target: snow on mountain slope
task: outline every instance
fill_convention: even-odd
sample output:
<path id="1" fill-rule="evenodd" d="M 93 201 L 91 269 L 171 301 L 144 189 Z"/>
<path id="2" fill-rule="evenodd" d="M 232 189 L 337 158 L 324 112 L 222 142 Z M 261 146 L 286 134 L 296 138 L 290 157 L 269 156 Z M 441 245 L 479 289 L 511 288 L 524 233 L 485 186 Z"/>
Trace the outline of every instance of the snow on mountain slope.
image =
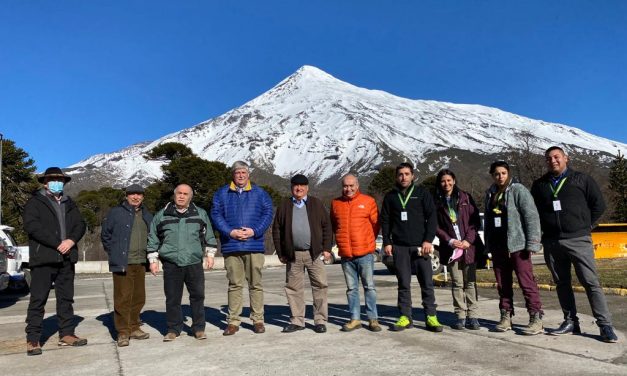
<path id="1" fill-rule="evenodd" d="M 337 79 L 315 67 L 303 66 L 293 74 L 262 95 L 222 115 L 181 131 L 167 135 L 153 142 L 138 144 L 113 153 L 95 155 L 70 167 L 69 173 L 80 173 L 90 169 L 102 170 L 114 176 L 118 186 L 134 181 L 152 180 L 161 176 L 160 166 L 163 162 L 145 160 L 142 156 L 157 145 L 166 142 L 179 142 L 188 146 L 198 155 L 208 160 L 218 160 L 228 165 L 237 160 L 248 161 L 255 167 L 286 178 L 296 173 L 303 173 L 321 182 L 352 170 L 361 173 L 371 173 L 378 166 L 400 156 L 415 162 L 423 162 L 425 152 L 456 148 L 482 154 L 495 153 L 520 146 L 520 135 L 524 132 L 531 134 L 540 152 L 552 144 L 607 153 L 627 152 L 627 145 L 590 134 L 576 128 L 527 118 L 490 107 L 401 98 L 382 91 L 363 89 Z"/>

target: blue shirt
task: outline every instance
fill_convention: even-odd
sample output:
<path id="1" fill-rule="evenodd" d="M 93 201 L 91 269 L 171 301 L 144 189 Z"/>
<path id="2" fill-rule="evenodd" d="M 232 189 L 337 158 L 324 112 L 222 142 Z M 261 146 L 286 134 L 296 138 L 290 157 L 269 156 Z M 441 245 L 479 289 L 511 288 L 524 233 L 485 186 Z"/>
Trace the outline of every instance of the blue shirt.
<path id="1" fill-rule="evenodd" d="M 568 170 L 567 167 L 559 176 L 555 177 L 551 177 L 551 181 L 553 186 L 556 187 L 562 179 L 566 174 Z"/>
<path id="2" fill-rule="evenodd" d="M 291 199 L 292 201 L 295 206 L 300 209 L 301 208 L 305 205 L 307 200 L 307 195 L 300 200 L 295 199 L 297 198 L 291 197 Z"/>

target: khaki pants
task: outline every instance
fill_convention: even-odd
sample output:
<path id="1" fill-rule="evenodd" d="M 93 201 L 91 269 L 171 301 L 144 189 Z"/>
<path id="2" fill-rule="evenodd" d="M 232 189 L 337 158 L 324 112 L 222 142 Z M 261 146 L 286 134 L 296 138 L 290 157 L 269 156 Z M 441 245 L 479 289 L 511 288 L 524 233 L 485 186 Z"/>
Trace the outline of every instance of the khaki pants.
<path id="1" fill-rule="evenodd" d="M 263 296 L 262 275 L 261 270 L 265 261 L 265 257 L 263 253 L 235 253 L 226 255 L 224 258 L 225 267 L 227 271 L 227 278 L 229 282 L 228 289 L 228 324 L 239 326 L 241 322 L 240 317 L 243 306 L 243 293 L 244 281 L 248 281 L 249 296 L 251 312 L 250 317 L 254 323 L 260 322 L 264 322 L 264 307 Z"/>
<path id="2" fill-rule="evenodd" d="M 128 336 L 132 332 L 140 328 L 140 313 L 145 303 L 145 277 L 146 269 L 144 265 L 138 264 L 134 265 L 128 265 L 126 272 L 113 272 L 114 298 L 114 324 L 119 336 L 124 335 Z"/>
<path id="3" fill-rule="evenodd" d="M 328 317 L 328 311 L 327 292 L 328 288 L 326 272 L 322 261 L 318 258 L 312 260 L 309 252 L 301 251 L 295 252 L 295 260 L 287 264 L 286 275 L 286 282 L 285 291 L 291 311 L 291 323 L 300 326 L 304 326 L 305 307 L 304 292 L 304 272 L 306 268 L 309 276 L 313 299 L 314 317 L 314 324 L 326 324 Z"/>
<path id="4" fill-rule="evenodd" d="M 473 318 L 477 318 L 477 301 L 476 278 L 476 267 L 475 263 L 468 265 L 463 260 L 459 260 L 447 266 L 451 274 L 454 311 L 458 319 Z"/>

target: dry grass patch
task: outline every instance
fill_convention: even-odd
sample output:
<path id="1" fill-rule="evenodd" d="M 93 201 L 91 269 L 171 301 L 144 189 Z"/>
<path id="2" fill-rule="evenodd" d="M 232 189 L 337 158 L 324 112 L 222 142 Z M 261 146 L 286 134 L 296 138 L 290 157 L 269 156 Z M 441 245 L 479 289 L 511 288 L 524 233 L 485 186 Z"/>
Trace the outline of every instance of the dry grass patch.
<path id="1" fill-rule="evenodd" d="M 602 287 L 619 288 L 627 288 L 627 258 L 618 258 L 614 259 L 596 259 L 597 269 Z M 543 284 L 554 285 L 551 275 L 545 264 L 540 265 L 534 265 L 534 273 L 537 279 L 538 284 Z M 479 270 L 477 273 L 477 282 L 487 282 L 496 283 L 493 270 Z M 572 278 L 574 286 L 581 286 L 572 267 Z"/>

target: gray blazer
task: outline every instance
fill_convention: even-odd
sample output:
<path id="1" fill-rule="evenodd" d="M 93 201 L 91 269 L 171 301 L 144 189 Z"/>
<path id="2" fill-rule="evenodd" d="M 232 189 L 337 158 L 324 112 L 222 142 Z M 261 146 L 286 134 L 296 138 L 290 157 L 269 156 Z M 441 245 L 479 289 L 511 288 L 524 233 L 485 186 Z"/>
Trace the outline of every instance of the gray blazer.
<path id="1" fill-rule="evenodd" d="M 507 187 L 504 202 L 507 209 L 507 242 L 509 253 L 525 250 L 536 252 L 540 251 L 542 247 L 541 242 L 541 229 L 539 215 L 532 196 L 528 190 L 521 183 L 512 183 Z M 492 196 L 497 190 L 495 184 L 486 191 L 485 206 L 487 209 Z M 487 251 L 490 252 L 489 237 L 485 236 L 485 243 Z"/>

